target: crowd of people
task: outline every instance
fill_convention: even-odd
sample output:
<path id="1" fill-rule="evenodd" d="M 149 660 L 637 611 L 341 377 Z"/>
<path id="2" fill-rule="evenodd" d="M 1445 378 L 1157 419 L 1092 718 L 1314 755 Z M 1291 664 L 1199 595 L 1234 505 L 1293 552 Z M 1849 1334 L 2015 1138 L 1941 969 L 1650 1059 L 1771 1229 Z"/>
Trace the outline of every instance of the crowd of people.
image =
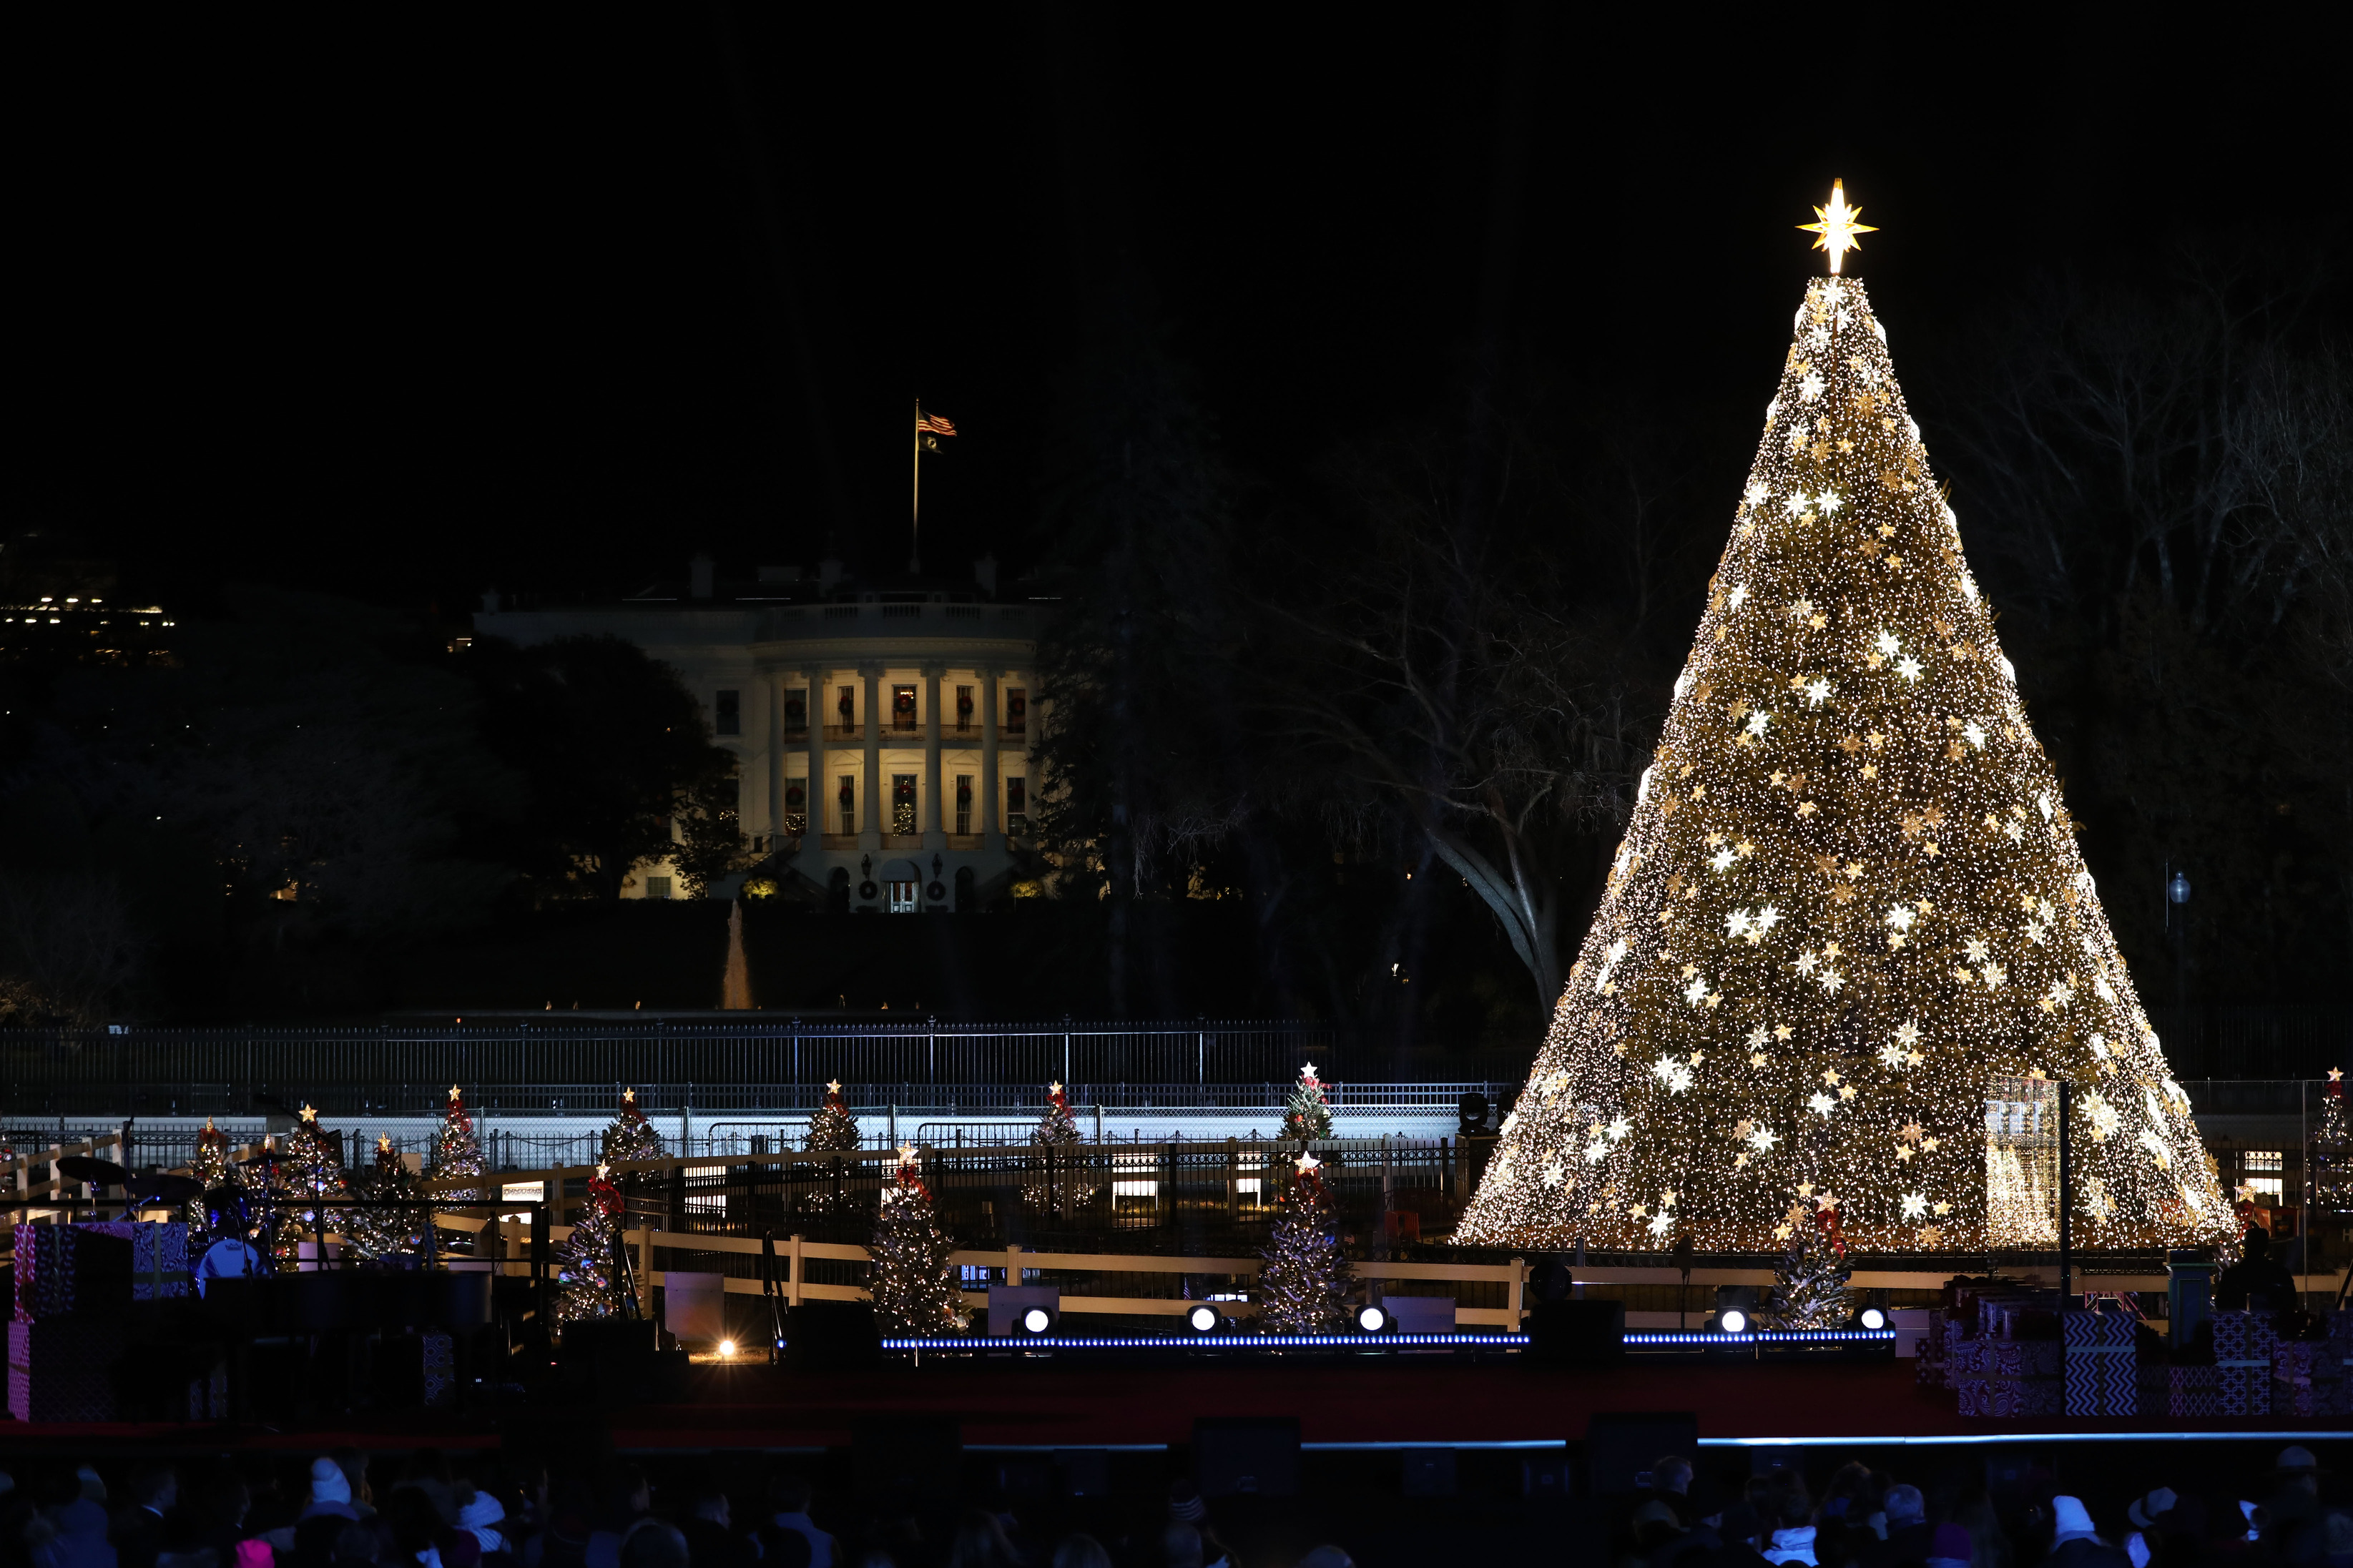
<path id="1" fill-rule="evenodd" d="M 419 1450 L 392 1464 L 347 1447 L 309 1459 L 306 1471 L 271 1462 L 131 1463 L 110 1479 L 92 1465 L 64 1463 L 0 1471 L 0 1568 L 1240 1568 L 1190 1482 L 1172 1483 L 1164 1517 L 1145 1518 L 1108 1542 L 1075 1531 L 1038 1538 L 1003 1500 L 965 1510 L 951 1530 L 927 1529 L 916 1507 L 851 1512 L 834 1534 L 818 1522 L 811 1481 L 790 1470 L 767 1476 L 751 1498 L 708 1475 L 657 1489 L 643 1468 L 625 1462 L 570 1470 L 491 1456 L 457 1465 L 438 1450 Z M 1345 1550 L 1323 1545 L 1297 1559 L 1297 1568 L 1355 1568 Z"/>
<path id="2" fill-rule="evenodd" d="M 2353 1489 L 2321 1468 L 2312 1449 L 2295 1445 L 2279 1451 L 2269 1471 L 2242 1478 L 2179 1475 L 2120 1500 L 2106 1473 L 2134 1467 L 2087 1459 L 2080 1468 L 2104 1480 L 2094 1501 L 2065 1489 L 2052 1469 L 2021 1460 L 1947 1468 L 1926 1487 L 1901 1481 L 1858 1460 L 1844 1463 L 1816 1493 L 1799 1467 L 1776 1466 L 1729 1482 L 1703 1476 L 1680 1455 L 1659 1458 L 1620 1534 L 1620 1568 L 1763 1568 L 1790 1563 L 1813 1568 L 2250 1568 L 2276 1563 L 2301 1568 L 2353 1568 Z"/>
<path id="3" fill-rule="evenodd" d="M 1757 1462 L 1753 1450 L 1708 1450 L 1704 1469 L 1683 1456 L 1661 1457 L 1633 1493 L 1593 1499 L 1458 1498 L 1422 1505 L 1369 1473 L 1308 1503 L 1205 1499 L 1188 1479 L 1077 1517 L 1065 1509 L 1016 1507 L 998 1487 L 963 1507 L 944 1485 L 892 1502 L 818 1495 L 807 1468 L 670 1460 L 655 1477 L 625 1458 L 552 1466 L 490 1449 L 459 1458 L 430 1449 L 387 1457 L 348 1448 L 306 1458 L 249 1454 L 199 1462 L 37 1463 L 0 1469 L 0 1568 L 1355 1568 L 1349 1550 L 1312 1542 L 1318 1519 L 1346 1521 L 1368 1566 L 1432 1560 L 1500 1561 L 1539 1555 L 1647 1568 L 2353 1568 L 2353 1489 L 2301 1446 L 2280 1450 L 2268 1467 L 2232 1475 L 2213 1462 L 2150 1466 L 2149 1449 L 1929 1450 L 1916 1479 L 1901 1480 L 1863 1462 Z M 1435 1538 L 1405 1526 L 1447 1515 Z M 2066 1483 L 2050 1466 L 2063 1452 Z"/>

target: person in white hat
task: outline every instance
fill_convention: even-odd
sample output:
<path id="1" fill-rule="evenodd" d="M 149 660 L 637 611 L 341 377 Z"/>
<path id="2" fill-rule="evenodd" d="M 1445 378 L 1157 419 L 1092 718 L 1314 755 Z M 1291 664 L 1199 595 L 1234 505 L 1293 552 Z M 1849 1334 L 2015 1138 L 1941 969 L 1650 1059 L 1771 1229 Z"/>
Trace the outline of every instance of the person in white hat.
<path id="1" fill-rule="evenodd" d="M 2083 1500 L 2075 1497 L 2062 1494 L 2052 1500 L 2052 1518 L 2053 1530 L 2052 1549 L 2045 1561 L 2048 1568 L 2130 1568 L 2130 1561 L 2125 1552 L 2099 1537 Z"/>
<path id="2" fill-rule="evenodd" d="M 2146 1568 L 2154 1552 L 2147 1535 L 2157 1529 L 2158 1519 L 2175 1507 L 2179 1496 L 2169 1488 L 2158 1488 L 2133 1501 L 2127 1508 L 2127 1519 L 2135 1528 L 2126 1540 L 2125 1551 L 2134 1568 Z"/>

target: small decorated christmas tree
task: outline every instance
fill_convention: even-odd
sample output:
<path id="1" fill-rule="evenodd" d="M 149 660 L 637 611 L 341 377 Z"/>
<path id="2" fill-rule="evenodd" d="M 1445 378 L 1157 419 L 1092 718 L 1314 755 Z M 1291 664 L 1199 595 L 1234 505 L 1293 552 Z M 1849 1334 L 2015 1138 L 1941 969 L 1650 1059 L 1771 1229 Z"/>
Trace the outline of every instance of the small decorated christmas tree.
<path id="1" fill-rule="evenodd" d="M 1261 1332 L 1279 1334 L 1314 1333 L 1345 1327 L 1347 1297 L 1354 1272 L 1340 1248 L 1335 1214 L 1315 1155 L 1303 1152 L 1294 1162 L 1294 1173 L 1261 1257 L 1263 1261 L 1259 1279 L 1259 1327 Z"/>
<path id="2" fill-rule="evenodd" d="M 480 1176 L 485 1171 L 485 1161 L 472 1117 L 463 1099 L 460 1086 L 451 1085 L 427 1163 L 428 1173 L 436 1180 Z M 480 1194 L 461 1189 L 443 1193 L 444 1205 L 462 1204 L 470 1195 L 479 1199 Z"/>
<path id="3" fill-rule="evenodd" d="M 1093 1194 L 1095 1185 L 1086 1172 L 1083 1157 L 1075 1152 L 1084 1138 L 1071 1112 L 1062 1084 L 1057 1081 L 1048 1085 L 1048 1104 L 1032 1135 L 1032 1142 L 1041 1147 L 1024 1186 L 1024 1198 L 1030 1207 L 1044 1213 L 1062 1214 L 1086 1203 Z"/>
<path id="4" fill-rule="evenodd" d="M 1082 1142 L 1082 1134 L 1072 1115 L 1061 1082 L 1056 1081 L 1048 1085 L 1048 1104 L 1032 1136 L 1034 1142 L 1053 1145 L 1074 1144 Z"/>
<path id="5" fill-rule="evenodd" d="M 2328 1073 L 2318 1125 L 2314 1132 L 2309 1168 L 2313 1207 L 2316 1215 L 2342 1216 L 2353 1212 L 2353 1119 L 2348 1119 L 2342 1069 L 2331 1068 Z"/>
<path id="6" fill-rule="evenodd" d="M 238 1184 L 227 1137 L 208 1116 L 204 1127 L 198 1131 L 189 1170 L 191 1176 L 200 1184 L 205 1194 Z M 209 1242 L 207 1210 L 205 1197 L 201 1195 L 183 1206 L 190 1227 L 192 1244 L 202 1235 Z"/>
<path id="7" fill-rule="evenodd" d="M 805 1148 L 811 1152 L 844 1152 L 860 1148 L 861 1137 L 858 1125 L 845 1103 L 839 1080 L 828 1080 L 825 1102 L 810 1121 Z"/>
<path id="8" fill-rule="evenodd" d="M 274 1194 L 280 1200 L 271 1248 L 280 1260 L 299 1260 L 301 1244 L 315 1240 L 321 1231 L 341 1231 L 348 1216 L 338 1203 L 351 1195 L 351 1184 L 335 1145 L 320 1129 L 316 1109 L 307 1104 L 301 1110 L 295 1130 L 287 1139 L 275 1163 Z"/>
<path id="9" fill-rule="evenodd" d="M 661 1158 L 664 1153 L 662 1141 L 639 1107 L 635 1089 L 625 1089 L 616 1118 L 602 1133 L 601 1158 L 607 1164 Z M 657 1181 L 652 1173 L 639 1172 L 624 1174 L 618 1184 L 625 1190 L 643 1192 L 651 1189 Z"/>
<path id="10" fill-rule="evenodd" d="M 1332 1116 L 1314 1065 L 1310 1062 L 1303 1066 L 1287 1101 L 1281 1137 L 1287 1140 L 1312 1141 L 1332 1136 Z"/>
<path id="11" fill-rule="evenodd" d="M 554 1310 L 557 1326 L 609 1318 L 620 1310 L 624 1300 L 616 1266 L 616 1239 L 624 1212 L 624 1196 L 612 1182 L 609 1164 L 601 1164 L 587 1184 L 587 1202 L 575 1215 L 571 1233 L 554 1249 L 558 1292 Z"/>
<path id="12" fill-rule="evenodd" d="M 378 1137 L 373 1164 L 357 1178 L 358 1195 L 370 1205 L 352 1208 L 344 1233 L 351 1248 L 359 1258 L 374 1259 L 389 1258 L 419 1250 L 429 1213 L 419 1190 L 419 1180 L 386 1137 Z M 396 1207 L 374 1206 L 384 1204 L 397 1204 Z"/>
<path id="13" fill-rule="evenodd" d="M 888 1334 L 934 1336 L 962 1331 L 965 1321 L 951 1258 L 954 1243 L 937 1217 L 931 1191 L 921 1179 L 916 1149 L 902 1145 L 893 1184 L 882 1191 L 881 1208 L 871 1243 L 869 1285 L 879 1326 Z"/>
<path id="14" fill-rule="evenodd" d="M 1831 1329 L 1845 1325 L 1850 1314 L 1847 1282 L 1852 1273 L 1836 1197 L 1831 1194 L 1814 1195 L 1810 1186 L 1804 1186 L 1773 1234 L 1788 1245 L 1776 1271 L 1775 1300 L 1767 1318 L 1771 1327 L 1783 1331 Z"/>

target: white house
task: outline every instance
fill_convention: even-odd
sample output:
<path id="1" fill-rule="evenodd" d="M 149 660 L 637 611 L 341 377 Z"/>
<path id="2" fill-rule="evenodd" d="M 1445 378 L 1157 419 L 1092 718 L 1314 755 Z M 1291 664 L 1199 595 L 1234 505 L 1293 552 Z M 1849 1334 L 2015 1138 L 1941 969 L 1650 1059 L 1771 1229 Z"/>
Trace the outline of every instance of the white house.
<path id="1" fill-rule="evenodd" d="M 617 604 L 505 610 L 488 594 L 474 629 L 526 646 L 576 635 L 613 634 L 672 667 L 705 706 L 718 743 L 739 757 L 739 821 L 757 849 L 773 857 L 760 870 L 825 899 L 828 908 L 901 913 L 973 908 L 1012 882 L 1038 780 L 1029 749 L 1039 705 L 1034 672 L 1037 607 L 997 599 L 995 561 L 977 562 L 971 583 L 913 580 L 871 585 L 850 581 L 832 560 L 809 579 L 797 567 L 761 567 L 756 583 L 719 584 L 710 557 L 695 557 L 684 589 L 660 585 Z M 632 876 L 623 896 L 669 898 L 677 885 L 670 865 L 657 862 Z"/>

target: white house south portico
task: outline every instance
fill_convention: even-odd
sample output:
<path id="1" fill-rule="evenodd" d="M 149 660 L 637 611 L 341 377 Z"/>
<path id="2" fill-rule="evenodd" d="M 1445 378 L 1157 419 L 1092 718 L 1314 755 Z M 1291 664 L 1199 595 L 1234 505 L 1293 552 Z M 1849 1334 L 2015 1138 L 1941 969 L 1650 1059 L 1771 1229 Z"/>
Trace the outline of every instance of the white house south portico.
<path id="1" fill-rule="evenodd" d="M 1029 831 L 1035 773 L 1029 750 L 1036 710 L 1034 607 L 995 600 L 995 562 L 976 563 L 973 582 L 851 584 L 829 561 L 811 581 L 794 568 L 762 568 L 758 583 L 720 585 L 707 558 L 696 558 L 684 593 L 660 587 L 612 605 L 501 611 L 489 596 L 475 630 L 527 646 L 570 636 L 613 635 L 674 668 L 710 715 L 716 742 L 739 758 L 739 822 L 765 860 L 757 870 L 833 909 L 895 912 L 972 909 L 1006 889 Z M 639 868 L 623 896 L 668 898 L 675 885 L 665 863 Z"/>

